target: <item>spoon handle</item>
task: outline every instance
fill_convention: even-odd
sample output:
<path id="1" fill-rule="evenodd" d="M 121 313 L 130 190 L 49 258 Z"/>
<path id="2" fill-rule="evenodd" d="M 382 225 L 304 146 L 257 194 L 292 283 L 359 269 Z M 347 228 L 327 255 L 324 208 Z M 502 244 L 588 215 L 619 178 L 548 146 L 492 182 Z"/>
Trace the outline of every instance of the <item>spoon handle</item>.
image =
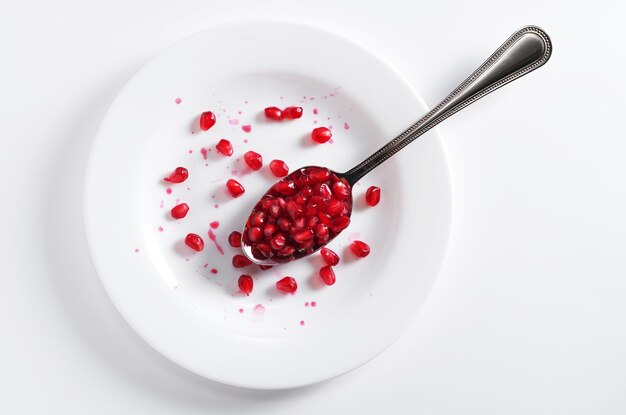
<path id="1" fill-rule="evenodd" d="M 502 86 L 544 65 L 550 57 L 552 50 L 550 38 L 543 30 L 535 26 L 526 26 L 515 33 L 499 48 L 472 74 L 452 92 L 438 105 L 414 124 L 358 165 L 343 175 L 351 185 L 417 138 L 450 116 Z"/>

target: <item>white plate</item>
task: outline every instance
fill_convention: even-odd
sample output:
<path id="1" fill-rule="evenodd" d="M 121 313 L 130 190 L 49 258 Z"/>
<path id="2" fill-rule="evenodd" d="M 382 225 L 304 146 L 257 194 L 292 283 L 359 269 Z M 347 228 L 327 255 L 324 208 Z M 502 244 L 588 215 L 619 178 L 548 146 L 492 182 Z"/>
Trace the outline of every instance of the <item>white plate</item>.
<path id="1" fill-rule="evenodd" d="M 405 329 L 431 288 L 445 255 L 451 220 L 451 191 L 446 157 L 436 130 L 428 134 L 363 179 L 353 190 L 356 199 L 352 225 L 330 245 L 342 256 L 335 286 L 323 287 L 316 274 L 322 260 L 317 256 L 262 272 L 256 269 L 235 270 L 230 263 L 235 250 L 225 241 L 231 230 L 239 229 L 254 204 L 274 180 L 266 167 L 259 172 L 250 172 L 239 158 L 247 149 L 262 153 L 266 165 L 274 158 L 285 159 L 291 168 L 311 164 L 325 165 L 340 171 L 349 169 L 404 129 L 428 109 L 417 94 L 397 73 L 369 51 L 337 35 L 308 26 L 271 22 L 246 22 L 219 26 L 187 38 L 171 47 L 140 70 L 119 95 L 106 116 L 94 144 L 88 169 L 85 192 L 85 214 L 90 250 L 104 286 L 126 320 L 152 346 L 177 363 L 207 378 L 238 386 L 273 389 L 305 385 L 333 377 L 361 365 L 388 347 Z M 265 121 L 261 111 L 267 106 L 303 105 L 303 119 L 281 123 Z M 315 146 L 308 137 L 313 127 L 332 124 L 334 143 Z M 348 241 L 358 238 L 371 244 L 371 256 L 357 261 L 347 250 Z M 188 167 L 191 177 L 183 184 L 168 186 L 161 179 L 178 165 Z M 280 294 L 273 285 L 284 274 L 296 277 L 300 287 L 295 295 Z M 248 189 L 238 200 L 226 196 L 224 182 L 234 174 Z M 217 125 L 207 132 L 197 131 L 198 114 L 209 109 L 219 114 Z M 382 188 L 382 202 L 375 208 L 366 207 L 362 199 L 366 188 L 373 183 Z M 237 291 L 237 278 L 242 271 L 255 277 L 255 291 L 247 298 Z M 189 231 L 203 235 L 207 248 L 195 254 L 181 242 Z M 174 222 L 168 212 L 178 198 L 192 206 L 187 218 Z M 216 155 L 214 146 L 222 136 L 232 140 L 236 154 L 231 158 Z M 221 222 L 215 233 L 226 254 L 222 256 L 206 235 L 213 220 Z M 213 148 L 204 160 L 200 148 Z M 251 133 L 243 132 L 242 125 L 251 125 Z"/>

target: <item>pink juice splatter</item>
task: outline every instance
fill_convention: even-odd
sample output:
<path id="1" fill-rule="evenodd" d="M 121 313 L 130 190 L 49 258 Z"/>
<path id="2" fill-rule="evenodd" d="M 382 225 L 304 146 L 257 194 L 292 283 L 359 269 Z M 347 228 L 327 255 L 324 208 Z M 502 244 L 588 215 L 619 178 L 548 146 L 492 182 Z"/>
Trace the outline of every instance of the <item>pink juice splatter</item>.
<path id="1" fill-rule="evenodd" d="M 241 127 L 244 132 L 249 133 L 250 133 L 252 129 L 251 126 L 252 125 L 244 125 Z"/>
<path id="2" fill-rule="evenodd" d="M 261 304 L 257 304 L 253 309 L 254 312 L 259 314 L 263 314 L 265 311 L 265 307 L 262 305 Z"/>
<path id="3" fill-rule="evenodd" d="M 136 247 L 134 250 L 135 253 L 138 253 L 139 251 L 138 247 L 137 249 Z"/>
<path id="4" fill-rule="evenodd" d="M 159 226 L 158 229 L 159 232 L 163 232 L 164 228 L 161 226 Z"/>
<path id="5" fill-rule="evenodd" d="M 218 251 L 221 255 L 224 255 L 224 251 L 222 247 L 219 244 L 216 239 L 216 236 L 211 229 L 208 232 L 209 239 L 214 243 Z"/>
<path id="6" fill-rule="evenodd" d="M 348 123 L 346 122 L 344 122 L 344 129 L 348 130 L 350 127 Z"/>
<path id="7" fill-rule="evenodd" d="M 203 146 L 200 150 L 200 151 L 202 155 L 204 160 L 205 159 L 206 161 L 207 157 L 207 149 L 204 147 Z"/>
<path id="8" fill-rule="evenodd" d="M 317 303 L 314 301 L 311 302 L 311 307 L 316 307 Z"/>
<path id="9" fill-rule="evenodd" d="M 301 320 L 299 324 L 302 326 L 306 325 L 305 324 L 304 320 Z"/>
<path id="10" fill-rule="evenodd" d="M 175 100 L 176 105 L 177 104 L 180 104 L 182 101 L 183 100 L 179 97 L 178 96 Z"/>
<path id="11" fill-rule="evenodd" d="M 243 308 L 239 308 L 239 313 L 244 313 L 244 312 Z"/>
<path id="12" fill-rule="evenodd" d="M 209 271 L 213 274 L 217 274 L 218 272 L 218 270 L 214 268 L 213 268 Z"/>
<path id="13" fill-rule="evenodd" d="M 313 114 L 317 115 L 318 113 L 318 109 L 317 108 L 313 108 Z"/>
<path id="14" fill-rule="evenodd" d="M 239 123 L 239 119 L 235 118 L 229 120 L 229 124 L 234 125 L 238 125 Z"/>
<path id="15" fill-rule="evenodd" d="M 217 229 L 219 227 L 220 223 L 218 221 L 214 221 L 210 223 L 210 227 L 214 229 Z"/>
<path id="16" fill-rule="evenodd" d="M 172 189 L 169 187 L 165 189 L 167 195 L 168 193 L 168 195 L 172 193 Z"/>

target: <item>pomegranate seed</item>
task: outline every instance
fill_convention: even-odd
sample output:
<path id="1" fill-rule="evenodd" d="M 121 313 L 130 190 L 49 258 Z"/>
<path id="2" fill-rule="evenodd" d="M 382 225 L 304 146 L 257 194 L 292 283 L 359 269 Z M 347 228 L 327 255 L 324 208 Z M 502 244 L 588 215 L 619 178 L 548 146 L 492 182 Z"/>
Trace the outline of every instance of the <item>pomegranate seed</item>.
<path id="1" fill-rule="evenodd" d="M 303 229 L 305 224 L 305 218 L 302 216 L 301 216 L 293 220 L 294 225 L 294 229 L 297 230 Z"/>
<path id="2" fill-rule="evenodd" d="M 193 233 L 189 233 L 186 237 L 185 240 L 185 244 L 192 249 L 196 251 L 202 251 L 204 247 L 204 243 L 202 238 L 198 235 Z"/>
<path id="3" fill-rule="evenodd" d="M 350 249 L 354 254 L 355 255 L 360 258 L 363 258 L 369 255 L 370 251 L 370 246 L 364 242 L 362 241 L 356 240 L 351 243 L 350 248 Z"/>
<path id="4" fill-rule="evenodd" d="M 333 192 L 336 197 L 343 200 L 348 199 L 350 195 L 350 189 L 345 183 L 341 181 L 338 181 L 333 184 Z"/>
<path id="5" fill-rule="evenodd" d="M 331 266 L 325 266 L 320 269 L 319 274 L 323 282 L 328 286 L 329 286 L 333 285 L 336 281 L 336 277 L 334 272 Z"/>
<path id="6" fill-rule="evenodd" d="M 330 229 L 335 233 L 339 233 L 349 226 L 349 225 L 351 221 L 349 217 L 347 216 L 343 216 L 334 220 L 330 226 Z"/>
<path id="7" fill-rule="evenodd" d="M 284 118 L 293 119 L 298 119 L 302 117 L 303 111 L 302 107 L 295 107 L 291 106 L 293 107 L 288 107 L 283 110 L 283 114 Z"/>
<path id="8" fill-rule="evenodd" d="M 321 249 L 320 253 L 322 257 L 326 264 L 330 266 L 334 266 L 338 264 L 340 260 L 339 256 L 333 251 L 330 249 L 325 247 Z"/>
<path id="9" fill-rule="evenodd" d="M 251 276 L 249 275 L 243 274 L 239 276 L 238 283 L 239 288 L 242 292 L 248 296 L 253 290 L 253 280 Z"/>
<path id="10" fill-rule="evenodd" d="M 263 229 L 263 233 L 266 237 L 270 237 L 271 236 L 277 231 L 277 229 L 276 225 L 269 223 L 271 224 L 267 224 Z"/>
<path id="11" fill-rule="evenodd" d="M 375 186 L 371 186 L 367 189 L 366 193 L 365 198 L 367 204 L 372 207 L 377 205 L 380 201 L 381 193 L 381 189 Z"/>
<path id="12" fill-rule="evenodd" d="M 208 112 L 203 112 L 200 117 L 200 128 L 203 132 L 208 130 L 215 125 L 216 121 L 216 118 L 214 113 L 210 111 L 206 111 Z"/>
<path id="13" fill-rule="evenodd" d="M 187 214 L 189 210 L 189 206 L 185 203 L 181 203 L 173 207 L 170 212 L 172 217 L 176 219 L 180 219 L 184 218 Z"/>
<path id="14" fill-rule="evenodd" d="M 295 252 L 295 248 L 294 247 L 290 245 L 286 245 L 285 247 L 278 251 L 278 255 L 282 257 L 286 257 L 291 255 Z"/>
<path id="15" fill-rule="evenodd" d="M 314 233 L 317 238 L 323 238 L 329 235 L 329 228 L 327 224 L 322 223 L 318 223 L 314 228 Z"/>
<path id="16" fill-rule="evenodd" d="M 256 213 L 251 217 L 251 224 L 254 226 L 262 226 L 265 222 L 265 213 L 262 211 L 260 211 Z"/>
<path id="17" fill-rule="evenodd" d="M 274 218 L 278 218 L 282 212 L 282 209 L 279 204 L 275 203 L 277 204 L 272 204 L 269 208 L 270 215 Z"/>
<path id="18" fill-rule="evenodd" d="M 186 168 L 182 167 L 177 167 L 170 175 L 169 177 L 162 179 L 165 181 L 171 183 L 181 183 L 185 181 L 188 177 L 188 171 Z"/>
<path id="19" fill-rule="evenodd" d="M 251 262 L 246 256 L 238 254 L 233 256 L 232 261 L 232 265 L 236 268 L 240 268 L 248 266 L 252 264 L 252 260 Z"/>
<path id="20" fill-rule="evenodd" d="M 296 191 L 295 187 L 295 183 L 291 180 L 287 180 L 285 179 L 281 181 L 280 181 L 275 184 L 273 188 L 278 192 L 284 195 L 291 195 L 295 193 Z"/>
<path id="21" fill-rule="evenodd" d="M 226 156 L 230 157 L 233 153 L 233 149 L 232 145 L 229 141 L 225 139 L 221 139 L 216 146 L 217 151 Z"/>
<path id="22" fill-rule="evenodd" d="M 284 161 L 280 160 L 272 160 L 270 163 L 270 169 L 273 175 L 277 177 L 283 177 L 287 175 L 289 171 L 289 169 L 287 165 Z"/>
<path id="23" fill-rule="evenodd" d="M 248 229 L 248 238 L 251 242 L 255 242 L 259 241 L 262 237 L 262 230 L 258 227 L 253 227 Z"/>
<path id="24" fill-rule="evenodd" d="M 326 204 L 325 209 L 326 213 L 332 217 L 335 217 L 341 214 L 344 208 L 344 206 L 342 202 L 336 199 L 332 199 Z"/>
<path id="25" fill-rule="evenodd" d="M 325 127 L 319 127 L 317 128 L 316 128 L 312 131 L 311 136 L 312 140 L 320 144 L 325 143 L 332 137 L 332 133 L 331 130 Z"/>
<path id="26" fill-rule="evenodd" d="M 260 242 L 255 245 L 252 249 L 254 252 L 254 250 L 258 250 L 262 255 L 262 256 L 266 258 L 270 257 L 271 253 L 271 249 L 270 245 L 264 242 Z"/>
<path id="27" fill-rule="evenodd" d="M 262 157 L 260 154 L 253 151 L 249 151 L 244 154 L 244 160 L 247 165 L 254 170 L 260 170 L 263 164 Z"/>
<path id="28" fill-rule="evenodd" d="M 330 188 L 326 183 L 323 183 L 318 186 L 317 190 L 317 194 L 325 199 L 327 199 L 331 197 L 332 196 L 332 192 Z"/>
<path id="29" fill-rule="evenodd" d="M 313 238 L 314 234 L 312 230 L 308 229 L 306 229 L 293 233 L 293 235 L 292 236 L 295 242 L 302 243 L 309 241 Z"/>
<path id="30" fill-rule="evenodd" d="M 327 214 L 322 212 L 318 212 L 318 217 L 321 223 L 328 225 L 330 225 L 332 222 L 332 218 Z"/>
<path id="31" fill-rule="evenodd" d="M 268 118 L 274 120 L 281 120 L 284 118 L 283 113 L 279 108 L 275 107 L 269 107 L 265 108 L 264 113 L 267 119 Z"/>
<path id="32" fill-rule="evenodd" d="M 237 231 L 233 231 L 228 237 L 228 241 L 231 247 L 237 248 L 241 247 L 241 241 L 242 237 L 241 233 Z"/>
<path id="33" fill-rule="evenodd" d="M 298 287 L 297 288 L 297 283 L 295 279 L 291 277 L 287 276 L 276 282 L 276 286 L 278 290 L 288 293 L 295 293 Z"/>
<path id="34" fill-rule="evenodd" d="M 244 194 L 245 190 L 243 186 L 240 183 L 233 179 L 229 179 L 226 184 L 226 186 L 229 192 L 232 197 L 236 198 Z"/>
<path id="35" fill-rule="evenodd" d="M 286 208 L 287 212 L 292 219 L 294 219 L 297 217 L 301 216 L 303 212 L 302 210 L 295 201 L 292 200 L 287 203 Z"/>
<path id="36" fill-rule="evenodd" d="M 270 243 L 271 247 L 275 250 L 279 250 L 283 248 L 286 244 L 286 240 L 285 236 L 281 234 L 278 234 L 271 238 Z"/>
<path id="37" fill-rule="evenodd" d="M 284 231 L 289 229 L 291 225 L 291 223 L 288 218 L 282 217 L 281 217 L 276 222 L 280 228 L 280 229 Z"/>
<path id="38" fill-rule="evenodd" d="M 328 169 L 324 168 L 316 168 L 309 172 L 309 176 L 317 183 L 323 183 L 330 179 L 330 172 Z"/>
<path id="39" fill-rule="evenodd" d="M 311 215 L 306 218 L 306 222 L 305 223 L 308 228 L 314 228 L 317 223 L 320 220 L 315 216 Z"/>

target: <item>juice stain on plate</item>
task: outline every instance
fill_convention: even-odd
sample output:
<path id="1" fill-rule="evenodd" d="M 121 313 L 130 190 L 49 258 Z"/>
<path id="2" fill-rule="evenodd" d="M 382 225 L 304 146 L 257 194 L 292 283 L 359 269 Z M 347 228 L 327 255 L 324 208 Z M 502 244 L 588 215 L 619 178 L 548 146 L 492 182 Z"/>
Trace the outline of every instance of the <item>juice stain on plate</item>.
<path id="1" fill-rule="evenodd" d="M 216 236 L 211 229 L 208 232 L 209 239 L 212 241 L 221 255 L 224 255 L 224 251 L 222 247 L 219 244 L 216 239 Z"/>

